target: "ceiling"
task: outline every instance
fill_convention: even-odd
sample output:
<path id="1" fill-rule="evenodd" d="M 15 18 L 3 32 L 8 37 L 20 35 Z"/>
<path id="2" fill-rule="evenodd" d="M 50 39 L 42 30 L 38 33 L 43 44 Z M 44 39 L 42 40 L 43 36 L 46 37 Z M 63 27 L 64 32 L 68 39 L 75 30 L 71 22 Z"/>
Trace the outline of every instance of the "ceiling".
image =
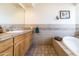
<path id="1" fill-rule="evenodd" d="M 50 3 L 19 3 L 20 6 L 25 9 L 30 8 L 34 8 L 39 6 L 40 5 L 41 6 L 46 5 L 44 6 L 51 5 L 53 3 L 48 4 Z M 66 5 L 75 5 L 77 4 L 71 3 L 66 3 Z"/>
<path id="2" fill-rule="evenodd" d="M 24 7 L 30 8 L 34 7 L 32 5 L 32 3 L 22 3 Z"/>

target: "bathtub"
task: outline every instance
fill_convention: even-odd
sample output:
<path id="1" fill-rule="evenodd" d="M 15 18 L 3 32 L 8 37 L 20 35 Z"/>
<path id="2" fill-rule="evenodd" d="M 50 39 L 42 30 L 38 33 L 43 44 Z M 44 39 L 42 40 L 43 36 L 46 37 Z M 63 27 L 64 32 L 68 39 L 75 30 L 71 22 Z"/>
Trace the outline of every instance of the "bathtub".
<path id="1" fill-rule="evenodd" d="M 74 55 L 79 56 L 79 38 L 77 37 L 66 36 L 65 38 L 64 36 L 62 41 L 64 44 Z"/>

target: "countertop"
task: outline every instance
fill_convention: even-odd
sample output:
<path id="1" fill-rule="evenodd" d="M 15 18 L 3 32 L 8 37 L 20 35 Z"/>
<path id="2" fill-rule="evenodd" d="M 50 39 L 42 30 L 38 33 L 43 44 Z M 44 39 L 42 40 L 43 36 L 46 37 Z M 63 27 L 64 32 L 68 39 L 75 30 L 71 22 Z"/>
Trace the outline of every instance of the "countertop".
<path id="1" fill-rule="evenodd" d="M 10 38 L 12 38 L 19 35 L 30 32 L 31 31 L 33 30 L 17 30 L 15 31 L 11 31 L 0 34 L 0 41 L 2 41 L 6 40 Z"/>

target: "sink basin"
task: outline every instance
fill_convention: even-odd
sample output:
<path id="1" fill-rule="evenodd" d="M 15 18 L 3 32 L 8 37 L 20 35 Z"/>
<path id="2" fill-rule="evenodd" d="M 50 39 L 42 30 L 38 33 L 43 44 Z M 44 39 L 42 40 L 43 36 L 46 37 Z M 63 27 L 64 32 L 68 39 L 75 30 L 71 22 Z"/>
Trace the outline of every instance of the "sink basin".
<path id="1" fill-rule="evenodd" d="M 12 37 L 12 34 L 7 33 L 4 33 L 0 34 L 0 41 L 3 41 L 4 40 Z"/>
<path id="2" fill-rule="evenodd" d="M 20 33 L 25 31 L 8 31 L 10 32 L 6 32 L 9 33 Z"/>
<path id="3" fill-rule="evenodd" d="M 11 31 L 4 33 L 0 34 L 0 41 L 5 40 L 9 38 L 14 37 L 21 34 L 26 33 L 30 31 L 33 31 L 31 30 L 17 30 L 15 31 Z"/>
<path id="4" fill-rule="evenodd" d="M 17 30 L 15 31 L 10 31 L 6 33 L 23 33 L 31 31 L 32 30 Z"/>

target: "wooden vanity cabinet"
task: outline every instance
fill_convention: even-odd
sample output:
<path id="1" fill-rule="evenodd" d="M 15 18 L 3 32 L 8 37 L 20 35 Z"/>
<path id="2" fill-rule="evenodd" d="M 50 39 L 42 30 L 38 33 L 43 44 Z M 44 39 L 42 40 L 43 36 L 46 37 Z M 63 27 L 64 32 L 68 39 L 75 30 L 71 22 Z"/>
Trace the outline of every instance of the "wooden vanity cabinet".
<path id="1" fill-rule="evenodd" d="M 14 56 L 22 56 L 26 53 L 24 52 L 25 48 L 24 49 L 25 45 L 24 46 L 25 42 L 24 44 L 25 38 L 23 34 L 15 37 L 14 38 Z"/>
<path id="2" fill-rule="evenodd" d="M 0 52 L 0 56 L 13 56 L 13 47 L 10 47 L 10 48 L 6 50 L 1 53 Z"/>
<path id="3" fill-rule="evenodd" d="M 0 42 L 0 56 L 24 56 L 28 51 L 28 50 L 30 47 L 32 43 L 32 31 L 30 31 L 30 32 L 18 35 L 9 39 L 8 39 L 1 41 Z"/>
<path id="4" fill-rule="evenodd" d="M 25 54 L 24 49 L 24 42 L 22 41 L 18 42 L 14 47 L 14 56 L 23 56 Z"/>
<path id="5" fill-rule="evenodd" d="M 14 38 L 14 56 L 23 56 L 27 53 L 29 48 L 30 48 L 32 41 L 32 32 L 29 32 L 15 37 Z"/>
<path id="6" fill-rule="evenodd" d="M 13 38 L 8 39 L 3 41 L 0 41 L 0 56 L 13 56 Z"/>
<path id="7" fill-rule="evenodd" d="M 34 33 L 31 32 L 29 32 L 25 34 L 25 52 L 27 53 L 30 47 L 31 47 L 32 41 L 32 34 Z"/>

